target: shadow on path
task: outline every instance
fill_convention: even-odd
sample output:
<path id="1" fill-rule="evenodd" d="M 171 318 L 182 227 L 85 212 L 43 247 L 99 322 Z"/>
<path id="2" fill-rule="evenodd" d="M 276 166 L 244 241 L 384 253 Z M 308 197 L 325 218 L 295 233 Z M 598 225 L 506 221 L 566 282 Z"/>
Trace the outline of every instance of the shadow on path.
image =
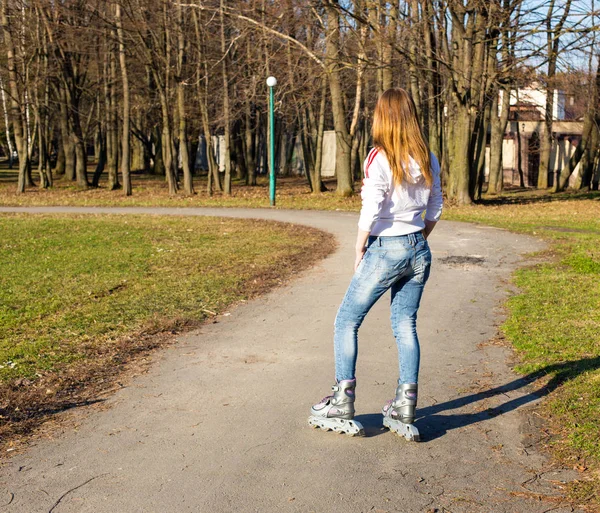
<path id="1" fill-rule="evenodd" d="M 419 417 L 415 424 L 422 434 L 422 441 L 431 441 L 443 436 L 450 430 L 469 426 L 509 412 L 535 401 L 549 394 L 566 382 L 575 378 L 585 372 L 592 371 L 600 368 L 600 356 L 549 365 L 539 370 L 494 388 L 416 410 Z M 441 414 L 443 412 L 460 408 L 499 395 L 506 396 L 509 400 L 497 406 L 487 408 L 473 413 Z M 362 423 L 365 428 L 366 436 L 376 436 L 388 431 L 382 428 L 382 415 L 375 413 L 356 416 L 356 420 Z M 540 387 L 516 398 L 510 399 L 509 393 L 531 385 L 548 374 L 552 376 L 549 381 Z"/>
<path id="2" fill-rule="evenodd" d="M 16 409 L 7 402 L 7 407 L 0 407 L 0 417 L 6 422 L 23 422 L 34 421 L 41 418 L 46 418 L 72 409 L 99 403 L 104 402 L 104 398 L 96 399 L 73 400 L 66 398 L 63 400 L 53 401 L 46 405 L 41 406 L 37 408 L 29 410 Z"/>
<path id="3" fill-rule="evenodd" d="M 498 196 L 488 196 L 477 201 L 477 204 L 498 206 L 505 205 L 522 205 L 565 201 L 582 200 L 600 200 L 600 191 L 569 191 L 557 193 L 549 193 L 545 191 L 538 193 L 527 188 L 523 189 L 514 189 Z"/>

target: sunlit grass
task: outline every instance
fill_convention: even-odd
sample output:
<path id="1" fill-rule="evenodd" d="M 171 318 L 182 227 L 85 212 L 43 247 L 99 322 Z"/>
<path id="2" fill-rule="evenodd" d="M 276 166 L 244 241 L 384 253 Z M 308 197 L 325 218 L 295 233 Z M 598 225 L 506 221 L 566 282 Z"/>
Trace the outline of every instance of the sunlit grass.
<path id="1" fill-rule="evenodd" d="M 1 180 L 6 171 L 0 170 L 0 206 L 47 206 L 58 205 L 81 206 L 145 206 L 184 207 L 200 206 L 215 207 L 241 207 L 264 208 L 270 207 L 268 178 L 260 175 L 256 186 L 248 186 L 241 182 L 234 181 L 231 196 L 216 192 L 210 196 L 206 190 L 206 178 L 198 178 L 194 180 L 195 194 L 190 196 L 181 191 L 171 197 L 163 177 L 134 174 L 132 178 L 133 196 L 125 196 L 122 190 L 109 191 L 101 181 L 100 187 L 81 190 L 72 182 L 65 181 L 64 177 L 57 180 L 52 188 L 42 189 L 37 187 L 27 188 L 25 193 L 17 195 L 15 182 Z M 347 197 L 338 196 L 335 192 L 335 182 L 330 180 L 327 184 L 329 191 L 319 194 L 312 194 L 306 180 L 290 177 L 277 179 L 277 208 L 293 208 L 317 210 L 356 210 L 360 208 L 360 199 L 358 195 Z"/>
<path id="2" fill-rule="evenodd" d="M 288 276 L 290 260 L 313 248 L 320 239 L 320 232 L 306 228 L 292 228 L 284 224 L 203 217 L 112 216 L 33 215 L 0 215 L 0 380 L 6 382 L 19 378 L 33 379 L 45 373 L 59 371 L 73 362 L 85 358 L 93 346 L 113 344 L 122 336 L 145 328 L 155 330 L 162 325 L 168 327 L 176 320 L 186 323 L 196 324 L 234 302 L 246 298 L 278 278 L 264 276 L 277 266 L 280 277 Z"/>

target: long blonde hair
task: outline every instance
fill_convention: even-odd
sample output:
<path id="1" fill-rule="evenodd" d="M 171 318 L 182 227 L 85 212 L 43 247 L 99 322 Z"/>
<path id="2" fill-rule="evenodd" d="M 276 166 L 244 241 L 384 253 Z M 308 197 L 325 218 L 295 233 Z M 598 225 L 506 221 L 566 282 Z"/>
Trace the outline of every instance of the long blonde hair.
<path id="1" fill-rule="evenodd" d="M 372 131 L 374 146 L 383 151 L 390 165 L 394 181 L 397 185 L 402 183 L 406 178 L 407 182 L 412 180 L 409 169 L 410 156 L 419 164 L 421 171 L 428 186 L 432 185 L 432 177 L 430 155 L 430 151 L 423 135 L 418 121 L 415 104 L 407 92 L 399 87 L 385 91 L 380 97 L 375 108 Z"/>

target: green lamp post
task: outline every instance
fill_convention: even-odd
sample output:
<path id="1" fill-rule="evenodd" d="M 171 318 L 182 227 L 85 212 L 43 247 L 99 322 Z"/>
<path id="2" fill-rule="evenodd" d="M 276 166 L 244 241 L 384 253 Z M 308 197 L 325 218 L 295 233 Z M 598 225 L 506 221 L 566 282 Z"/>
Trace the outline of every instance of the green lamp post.
<path id="1" fill-rule="evenodd" d="M 266 82 L 269 89 L 269 119 L 270 123 L 269 152 L 270 180 L 270 186 L 269 190 L 270 194 L 270 205 L 275 207 L 276 193 L 275 159 L 275 134 L 274 125 L 275 127 L 274 118 L 274 87 L 276 86 L 277 82 L 276 78 L 272 76 L 268 77 Z"/>

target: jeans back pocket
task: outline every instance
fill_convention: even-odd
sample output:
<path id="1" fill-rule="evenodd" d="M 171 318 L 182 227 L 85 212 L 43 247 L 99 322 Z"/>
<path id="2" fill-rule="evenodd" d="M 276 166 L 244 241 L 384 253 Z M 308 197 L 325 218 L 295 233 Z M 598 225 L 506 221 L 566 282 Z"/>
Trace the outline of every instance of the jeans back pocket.
<path id="1" fill-rule="evenodd" d="M 425 284 L 429 277 L 432 260 L 432 254 L 426 241 L 424 247 L 416 253 L 415 266 L 414 270 L 415 274 L 415 278 L 421 283 Z"/>

